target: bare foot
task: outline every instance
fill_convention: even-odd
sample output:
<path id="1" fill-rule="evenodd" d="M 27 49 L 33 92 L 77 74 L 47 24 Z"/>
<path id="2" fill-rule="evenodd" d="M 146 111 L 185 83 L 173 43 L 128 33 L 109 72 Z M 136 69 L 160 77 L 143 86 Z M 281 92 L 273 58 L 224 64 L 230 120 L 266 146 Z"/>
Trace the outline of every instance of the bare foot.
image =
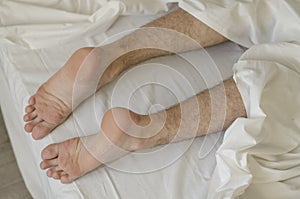
<path id="1" fill-rule="evenodd" d="M 50 145 L 43 150 L 42 155 L 43 162 L 39 165 L 43 169 L 48 169 L 46 173 L 48 177 L 51 177 L 55 179 L 59 179 L 63 184 L 70 183 L 79 177 L 96 168 L 100 166 L 100 162 L 92 156 L 84 145 L 80 138 L 74 138 L 58 144 L 54 144 Z"/>
<path id="2" fill-rule="evenodd" d="M 29 99 L 28 104 L 29 104 L 25 109 L 26 114 L 23 119 L 27 123 L 23 128 L 28 132 L 32 132 L 32 137 L 35 139 L 40 139 L 49 134 L 52 130 L 65 121 L 72 111 L 72 92 L 73 86 L 76 76 L 78 69 L 85 59 L 94 48 L 82 48 L 74 53 L 63 67 L 38 89 L 38 91 Z"/>
<path id="3" fill-rule="evenodd" d="M 104 163 L 108 163 L 125 155 L 134 150 L 141 149 L 145 140 L 132 137 L 122 131 L 129 129 L 132 122 L 132 116 L 137 116 L 131 113 L 131 118 L 127 117 L 128 110 L 124 109 L 118 109 L 116 113 L 120 119 L 117 125 L 116 118 L 113 116 L 112 111 L 108 111 L 103 118 L 101 126 L 101 132 L 95 135 L 79 138 L 75 138 L 56 144 L 52 144 L 46 147 L 42 152 L 42 158 L 43 160 L 40 165 L 41 169 L 47 169 L 47 176 L 59 180 L 64 184 L 73 182 L 73 181 L 98 167 Z"/>

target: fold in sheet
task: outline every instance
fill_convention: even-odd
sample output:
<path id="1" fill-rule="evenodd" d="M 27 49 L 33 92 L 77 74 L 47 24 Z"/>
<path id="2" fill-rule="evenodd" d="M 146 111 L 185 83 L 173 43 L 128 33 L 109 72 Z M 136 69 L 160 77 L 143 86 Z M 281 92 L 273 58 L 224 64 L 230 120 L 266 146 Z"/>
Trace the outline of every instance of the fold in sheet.
<path id="1" fill-rule="evenodd" d="M 63 185 L 58 181 L 48 178 L 44 172 L 39 167 L 41 150 L 46 146 L 54 142 L 58 142 L 78 136 L 78 129 L 74 122 L 75 118 L 81 120 L 79 124 L 83 131 L 92 134 L 98 132 L 101 119 L 107 109 L 113 106 L 128 106 L 128 99 L 124 97 L 129 95 L 140 81 L 150 80 L 158 82 L 162 81 L 171 84 L 174 90 L 170 92 L 159 85 L 150 85 L 135 93 L 141 93 L 134 96 L 132 105 L 135 110 L 146 113 L 152 104 L 161 104 L 167 108 L 178 101 L 172 93 L 178 93 L 180 98 L 188 98 L 192 93 L 187 92 L 187 87 L 170 72 L 157 70 L 159 63 L 173 68 L 189 80 L 197 92 L 212 86 L 220 81 L 219 74 L 215 73 L 216 68 L 212 64 L 212 57 L 223 78 L 227 78 L 232 75 L 232 66 L 244 52 L 239 46 L 231 42 L 227 42 L 209 49 L 183 53 L 190 63 L 177 56 L 167 56 L 152 60 L 142 67 L 128 73 L 120 79 L 106 86 L 96 94 L 96 110 L 92 115 L 87 111 L 94 107 L 94 97 L 87 100 L 61 125 L 54 130 L 51 134 L 40 141 L 33 140 L 30 134 L 26 134 L 23 130 L 22 116 L 24 107 L 27 103 L 28 96 L 35 93 L 37 88 L 61 67 L 72 53 L 80 47 L 98 45 L 103 37 L 109 37 L 123 31 L 140 26 L 154 19 L 157 16 L 121 16 L 103 36 L 96 31 L 90 30 L 91 37 L 83 38 L 78 37 L 65 45 L 56 45 L 46 48 L 33 50 L 10 44 L 0 46 L 1 61 L 2 65 L 0 78 L 5 77 L 6 84 L 1 101 L 2 110 L 6 117 L 10 136 L 15 153 L 27 186 L 34 198 L 118 198 L 170 198 L 174 199 L 191 198 L 206 198 L 211 177 L 215 164 L 215 153 L 222 140 L 221 133 L 213 134 L 209 136 L 196 139 L 190 148 L 183 156 L 167 167 L 158 171 L 144 174 L 136 174 L 121 172 L 107 168 L 99 168 L 69 185 Z M 171 158 L 166 158 L 165 153 L 159 153 L 154 160 L 148 159 L 139 167 L 152 166 Z M 173 145 L 173 149 L 169 148 L 168 153 L 172 155 L 185 147 L 188 143 L 182 142 Z M 130 156 L 124 160 L 127 166 L 134 164 L 131 168 L 136 169 L 137 160 Z M 122 92 L 113 93 L 116 84 Z M 198 74 L 190 62 L 200 71 Z M 209 79 L 207 83 L 203 78 Z M 114 94 L 114 100 L 110 99 Z M 28 148 L 25 153 L 24 148 Z"/>
<path id="2" fill-rule="evenodd" d="M 231 40 L 245 47 L 249 47 L 255 44 L 286 41 L 284 42 L 300 41 L 300 5 L 299 1 L 276 0 L 274 1 L 252 0 L 224 0 L 220 1 L 214 0 L 157 0 L 153 1 L 143 0 L 94 0 L 90 1 L 76 0 L 77 1 L 68 0 L 62 1 L 54 0 L 43 2 L 36 0 L 21 1 L 7 0 L 0 1 L 0 38 L 4 38 L 6 42 L 23 46 L 30 49 L 43 48 L 72 41 L 76 37 L 88 37 L 90 31 L 96 31 L 100 34 L 105 32 L 116 20 L 120 15 L 152 15 L 167 11 L 176 3 L 182 8 L 215 30 Z"/>
<path id="3" fill-rule="evenodd" d="M 299 76 L 299 45 L 291 43 L 281 43 L 252 46 L 259 43 L 286 41 L 300 41 L 299 10 L 300 10 L 299 1 L 221 0 L 181 0 L 179 6 L 230 39 L 246 47 L 252 47 L 235 66 L 235 79 L 246 106 L 249 119 L 238 119 L 227 131 L 222 145 L 217 154 L 217 166 L 209 191 L 209 198 L 296 198 L 300 195 L 299 164 L 300 155 L 299 142 L 300 121 L 299 110 L 299 87 L 300 83 Z M 15 1 L 1 0 L 0 5 L 0 33 L 1 43 L 7 43 L 33 49 L 54 46 L 62 46 L 66 43 L 71 43 L 80 38 L 89 38 L 96 33 L 100 34 L 105 32 L 116 20 L 121 15 L 154 14 L 166 11 L 169 7 L 168 3 L 173 1 L 156 0 L 157 3 L 151 4 L 148 0 L 138 1 L 134 0 L 115 1 L 97 0 L 91 1 L 75 0 L 67 0 L 63 1 L 55 0 L 44 2 L 36 0 L 23 0 Z M 33 86 L 27 87 L 32 90 L 37 88 Z M 36 78 L 46 79 L 40 75 Z M 99 38 L 99 42 L 105 38 Z M 17 59 L 12 62 L 17 63 Z M 47 65 L 42 70 L 46 70 Z"/>
<path id="4" fill-rule="evenodd" d="M 7 0 L 2 0 L 0 3 L 0 39 L 4 42 L 22 46 L 31 49 L 44 48 L 56 45 L 62 45 L 69 42 L 73 42 L 77 38 L 83 38 L 90 37 L 91 32 L 101 34 L 108 30 L 120 15 L 153 15 L 167 11 L 172 7 L 171 0 L 157 0 L 153 1 L 143 0 L 94 0 L 90 1 L 78 0 L 66 0 L 62 1 L 56 0 L 52 0 L 45 2 L 34 0 L 23 1 Z"/>
<path id="5" fill-rule="evenodd" d="M 231 40 L 243 46 L 248 48 L 255 44 L 259 44 L 273 42 L 287 42 L 300 41 L 300 1 L 280 0 L 274 0 L 270 1 L 266 0 L 180 0 L 179 6 L 215 30 Z"/>
<path id="6" fill-rule="evenodd" d="M 209 198 L 215 199 L 220 198 L 272 198 L 276 199 L 287 198 L 298 198 L 300 194 L 300 106 L 300 58 L 299 54 L 300 50 L 300 46 L 294 43 L 279 43 L 275 44 L 266 44 L 252 47 L 243 55 L 234 68 L 234 77 L 247 109 L 248 119 L 237 119 L 226 132 L 223 143 L 217 153 L 217 164 L 211 184 Z"/>

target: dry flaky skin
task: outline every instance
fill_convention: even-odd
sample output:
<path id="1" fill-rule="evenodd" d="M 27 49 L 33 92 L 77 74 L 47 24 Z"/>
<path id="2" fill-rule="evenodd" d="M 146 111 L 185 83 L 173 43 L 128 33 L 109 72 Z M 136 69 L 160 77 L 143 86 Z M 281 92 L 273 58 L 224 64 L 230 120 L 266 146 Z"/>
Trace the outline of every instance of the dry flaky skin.
<path id="1" fill-rule="evenodd" d="M 105 114 L 98 134 L 81 138 L 74 138 L 60 143 L 49 145 L 43 150 L 41 168 L 46 169 L 48 176 L 59 180 L 63 183 L 69 183 L 104 163 L 112 161 L 125 155 L 130 151 L 147 148 L 204 135 L 209 132 L 215 132 L 226 128 L 238 117 L 246 116 L 242 100 L 232 78 L 221 85 L 201 93 L 196 96 L 181 103 L 184 108 L 182 113 L 179 104 L 165 111 L 150 115 L 139 115 L 129 110 L 118 108 L 109 110 Z M 95 48 L 83 48 L 76 51 L 64 66 L 41 87 L 38 91 L 29 101 L 29 106 L 25 109 L 28 114 L 24 116 L 24 120 L 28 122 L 25 127 L 28 132 L 32 132 L 34 138 L 39 139 L 50 133 L 55 127 L 63 122 L 71 112 L 72 99 L 76 101 L 75 106 L 94 92 L 93 88 L 85 87 L 91 80 L 96 81 L 96 90 L 114 79 L 123 71 L 138 63 L 154 57 L 165 55 L 176 52 L 181 52 L 214 45 L 224 42 L 226 39 L 183 10 L 179 9 L 148 24 L 142 28 L 117 41 L 102 47 Z M 84 92 L 74 96 L 73 90 L 74 82 L 79 79 Z M 101 80 L 98 83 L 98 76 L 103 73 Z M 177 130 L 183 128 L 182 132 L 177 135 Z M 51 100 L 46 96 L 51 96 Z M 55 118 L 56 113 L 59 117 Z M 189 37 L 195 40 L 187 39 Z M 48 110 L 52 112 L 47 114 Z"/>

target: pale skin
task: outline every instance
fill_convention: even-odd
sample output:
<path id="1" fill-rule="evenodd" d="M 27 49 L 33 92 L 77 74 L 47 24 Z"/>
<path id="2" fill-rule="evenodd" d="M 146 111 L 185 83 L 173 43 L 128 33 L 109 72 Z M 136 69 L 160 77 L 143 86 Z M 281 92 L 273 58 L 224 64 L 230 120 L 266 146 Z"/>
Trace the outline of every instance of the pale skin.
<path id="1" fill-rule="evenodd" d="M 245 109 L 240 95 L 232 78 L 217 86 L 183 102 L 182 106 L 189 110 L 195 110 L 195 103 L 198 111 L 189 111 L 192 118 L 198 118 L 194 121 L 184 121 L 179 104 L 164 111 L 149 115 L 140 115 L 123 108 L 114 108 L 105 113 L 99 133 L 92 136 L 71 139 L 63 142 L 47 146 L 42 152 L 41 169 L 47 169 L 47 175 L 64 183 L 69 183 L 91 171 L 103 164 L 119 158 L 131 151 L 150 148 L 160 145 L 192 138 L 197 136 L 201 136 L 226 129 L 237 117 L 246 117 Z M 81 80 L 91 79 L 90 75 L 97 71 L 100 63 L 107 66 L 99 82 L 96 86 L 98 89 L 113 80 L 123 71 L 141 62 L 154 57 L 170 54 L 168 50 L 151 48 L 160 39 L 165 42 L 164 34 L 150 34 L 145 38 L 145 32 L 136 31 L 115 42 L 95 50 L 94 48 L 84 48 L 75 52 L 61 69 L 38 89 L 37 93 L 29 99 L 29 105 L 25 108 L 26 114 L 23 119 L 28 123 L 24 127 L 27 132 L 31 132 L 34 139 L 40 139 L 49 134 L 56 127 L 66 120 L 72 111 L 72 95 L 75 78 L 84 62 L 98 63 L 88 67 Z M 157 27 L 177 31 L 193 39 L 203 47 L 213 46 L 228 40 L 180 8 L 148 24 L 143 27 Z M 196 49 L 198 46 L 170 42 L 166 41 L 165 45 L 172 48 L 174 52 L 181 52 Z M 87 91 L 76 99 L 75 108 L 82 101 L 94 92 Z M 113 52 L 118 52 L 121 56 L 114 55 L 105 61 L 100 58 Z M 155 120 L 164 119 L 164 125 L 157 129 Z M 186 128 L 180 135 L 176 134 L 180 123 Z M 131 136 L 131 132 L 133 132 L 141 137 Z M 97 58 L 92 56 L 97 52 Z M 60 88 L 63 81 L 64 88 Z M 88 145 L 88 148 L 84 147 L 84 143 Z M 140 49 L 142 45 L 147 48 Z"/>

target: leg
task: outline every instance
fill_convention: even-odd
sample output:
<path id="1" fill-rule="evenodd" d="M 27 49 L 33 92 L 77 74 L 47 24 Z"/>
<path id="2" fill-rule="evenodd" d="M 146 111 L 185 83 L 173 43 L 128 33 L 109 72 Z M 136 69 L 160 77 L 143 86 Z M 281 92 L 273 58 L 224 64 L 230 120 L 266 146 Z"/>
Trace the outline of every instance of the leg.
<path id="1" fill-rule="evenodd" d="M 179 44 L 168 38 L 161 34 L 155 35 L 149 33 L 145 38 L 145 30 L 137 30 L 131 34 L 115 42 L 102 47 L 94 48 L 82 48 L 75 52 L 61 69 L 39 88 L 37 92 L 29 100 L 29 105 L 25 108 L 26 114 L 23 121 L 27 122 L 24 129 L 28 132 L 32 132 L 33 139 L 40 139 L 47 135 L 57 126 L 66 120 L 72 111 L 73 86 L 81 66 L 84 66 L 85 76 L 80 78 L 89 80 L 94 78 L 97 79 L 98 70 L 105 70 L 97 86 L 97 89 L 115 79 L 121 72 L 138 63 L 147 59 L 163 55 L 170 54 L 170 52 L 163 50 L 147 48 L 146 47 L 157 43 L 157 39 L 164 41 L 168 39 L 170 43 L 166 44 L 175 49 L 175 53 L 194 49 L 197 47 L 184 44 L 186 43 Z M 144 27 L 152 27 L 163 28 L 173 30 L 192 38 L 203 47 L 215 45 L 227 40 L 225 38 L 208 27 L 192 16 L 180 9 L 171 13 L 146 25 Z M 74 108 L 90 95 L 94 93 L 94 90 L 84 92 L 76 101 Z M 146 49 L 136 49 L 144 46 Z M 112 58 L 106 58 L 113 54 Z M 117 56 L 116 51 L 121 55 Z M 102 59 L 105 57 L 107 60 Z"/>
<path id="2" fill-rule="evenodd" d="M 139 115 L 125 109 L 119 108 L 112 109 L 106 113 L 103 119 L 100 134 L 82 138 L 77 138 L 60 143 L 51 145 L 45 148 L 42 154 L 43 160 L 41 164 L 41 169 L 48 169 L 47 176 L 59 179 L 64 183 L 69 183 L 81 176 L 97 167 L 102 163 L 110 162 L 123 156 L 128 152 L 136 150 L 150 148 L 159 145 L 205 135 L 209 133 L 220 131 L 225 129 L 238 117 L 246 117 L 245 109 L 240 95 L 232 78 L 222 84 L 198 94 L 195 98 L 198 103 L 200 112 L 189 111 L 193 118 L 198 118 L 198 127 L 195 134 L 191 134 L 193 125 L 189 125 L 194 121 L 186 121 L 182 120 L 182 125 L 187 127 L 180 136 L 176 135 L 181 120 L 180 105 L 175 106 L 165 111 L 166 118 L 163 126 L 158 133 L 152 130 L 151 126 L 155 126 L 155 120 L 160 123 L 159 119 L 164 117 L 162 111 L 151 115 Z M 190 110 L 196 110 L 191 101 L 194 99 L 189 99 L 181 103 Z M 130 136 L 130 131 L 141 137 L 146 136 L 150 138 L 139 138 Z M 135 131 L 136 125 L 139 127 L 147 127 L 143 129 Z M 224 110 L 224 118 L 219 116 L 222 111 Z M 117 150 L 118 147 L 124 149 L 124 151 Z M 86 143 L 87 149 L 82 143 Z"/>
<path id="3" fill-rule="evenodd" d="M 211 89 L 198 94 L 194 99 L 188 99 L 181 104 L 189 115 L 188 120 L 185 120 L 184 115 L 181 110 L 180 105 L 175 106 L 166 110 L 166 118 L 164 126 L 159 133 L 149 139 L 145 139 L 141 148 L 148 148 L 163 144 L 166 144 L 171 142 L 175 142 L 220 131 L 225 130 L 229 127 L 236 118 L 241 117 L 246 117 L 246 113 L 242 99 L 233 79 L 231 78 L 226 80 L 221 84 Z M 159 112 L 152 115 L 146 115 L 144 116 L 138 115 L 136 121 L 139 126 L 144 126 L 150 122 L 151 118 L 162 118 L 163 112 Z M 199 112 L 194 107 L 195 103 L 192 102 L 196 100 L 199 107 Z M 178 134 L 179 125 L 183 129 L 183 133 Z M 146 132 L 139 132 L 147 134 L 147 129 L 146 127 Z M 148 132 L 149 136 L 153 133 Z"/>

